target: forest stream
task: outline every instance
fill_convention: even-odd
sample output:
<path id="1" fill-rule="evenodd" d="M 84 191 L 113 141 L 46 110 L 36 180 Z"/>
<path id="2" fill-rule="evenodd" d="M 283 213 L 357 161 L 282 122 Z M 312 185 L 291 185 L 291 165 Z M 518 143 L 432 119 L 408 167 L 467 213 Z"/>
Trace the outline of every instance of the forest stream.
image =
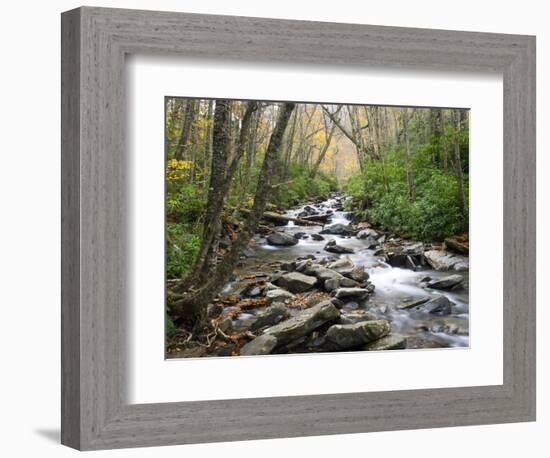
<path id="1" fill-rule="evenodd" d="M 219 302 L 211 305 L 208 314 L 214 316 L 221 329 L 249 334 L 249 339 L 203 348 L 174 348 L 168 357 L 221 356 L 240 354 L 295 353 L 353 350 L 384 350 L 422 348 L 465 347 L 469 346 L 468 256 L 454 253 L 441 243 L 423 243 L 403 239 L 394 234 L 373 228 L 367 223 L 352 223 L 352 213 L 344 210 L 346 194 L 333 192 L 326 200 L 317 199 L 280 214 L 289 220 L 274 221 L 254 237 L 231 280 L 222 291 Z M 389 325 L 389 329 L 356 329 L 361 333 L 374 333 L 368 345 L 353 345 L 354 336 L 344 335 L 327 339 L 327 329 L 335 324 L 352 325 L 366 322 Z M 322 303 L 333 304 L 338 310 L 339 316 L 319 321 L 306 332 L 302 328 L 294 336 L 295 328 L 317 318 L 307 313 Z M 261 337 L 242 347 L 251 337 L 268 335 L 270 327 L 285 335 L 285 343 L 274 348 Z M 281 323 L 289 323 L 289 329 L 281 329 Z M 319 310 L 310 313 L 326 313 Z"/>

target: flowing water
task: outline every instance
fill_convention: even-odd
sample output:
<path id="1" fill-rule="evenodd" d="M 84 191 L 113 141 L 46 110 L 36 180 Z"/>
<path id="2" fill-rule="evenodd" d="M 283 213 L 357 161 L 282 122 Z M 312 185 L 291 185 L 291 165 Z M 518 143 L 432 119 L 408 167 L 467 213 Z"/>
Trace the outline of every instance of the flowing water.
<path id="1" fill-rule="evenodd" d="M 301 238 L 296 245 L 288 247 L 270 246 L 262 236 L 256 236 L 255 255 L 246 261 L 245 267 L 247 271 L 260 270 L 268 263 L 272 264 L 277 261 L 293 261 L 300 257 L 314 255 L 318 261 L 325 257 L 332 259 L 348 255 L 356 266 L 363 266 L 370 275 L 370 280 L 375 286 L 375 292 L 364 304 L 350 303 L 343 308 L 342 313 L 353 313 L 353 309 L 364 308 L 373 314 L 391 321 L 392 333 L 406 336 L 411 343 L 410 347 L 463 347 L 469 345 L 468 271 L 458 272 L 439 272 L 426 267 L 416 271 L 403 268 L 392 267 L 386 263 L 383 257 L 375 255 L 375 250 L 367 248 L 368 243 L 353 236 L 344 236 L 323 234 L 324 240 L 316 241 L 309 237 Z M 405 302 L 427 297 L 434 298 L 444 294 L 454 305 L 450 316 L 437 316 L 401 308 Z M 333 212 L 329 224 L 350 224 L 350 214 L 342 210 L 342 202 L 345 196 L 337 194 L 325 201 L 309 205 L 324 213 L 328 210 Z M 458 274 L 464 277 L 464 287 L 457 291 L 441 291 L 422 287 L 421 280 L 426 277 L 439 278 L 452 274 Z M 303 226 L 289 222 L 287 226 L 275 228 L 290 235 L 300 232 L 309 235 L 320 232 L 322 226 Z M 354 254 L 340 255 L 324 252 L 324 247 L 330 239 L 336 240 L 337 244 L 354 249 Z M 296 216 L 302 212 L 305 206 L 301 206 L 287 211 L 286 216 Z"/>

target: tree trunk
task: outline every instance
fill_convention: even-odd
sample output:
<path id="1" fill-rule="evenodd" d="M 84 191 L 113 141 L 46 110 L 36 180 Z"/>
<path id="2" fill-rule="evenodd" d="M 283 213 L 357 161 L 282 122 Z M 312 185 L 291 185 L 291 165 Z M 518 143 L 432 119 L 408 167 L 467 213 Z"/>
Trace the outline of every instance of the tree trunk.
<path id="1" fill-rule="evenodd" d="M 191 130 L 195 117 L 196 113 L 197 101 L 193 99 L 187 101 L 183 118 L 183 122 L 181 131 L 175 153 L 175 157 L 177 160 L 181 160 L 185 159 Z"/>
<path id="2" fill-rule="evenodd" d="M 207 122 L 205 131 L 204 140 L 203 164 L 203 168 L 205 172 L 209 169 L 212 151 L 212 146 L 213 114 L 214 101 L 209 99 L 208 105 L 206 121 Z M 207 186 L 204 186 L 205 194 L 209 188 Z"/>
<path id="3" fill-rule="evenodd" d="M 286 128 L 291 114 L 294 108 L 294 104 L 285 102 L 282 106 L 266 152 L 258 180 L 253 207 L 247 220 L 236 241 L 234 241 L 229 251 L 211 275 L 205 285 L 197 291 L 185 294 L 183 298 L 171 304 L 171 308 L 174 313 L 193 322 L 204 319 L 207 304 L 211 302 L 227 282 L 242 252 L 254 235 L 265 209 L 271 188 L 271 179 Z"/>
<path id="4" fill-rule="evenodd" d="M 242 121 L 240 133 L 233 158 L 228 166 L 228 159 L 231 147 L 231 101 L 217 100 L 215 109 L 213 135 L 213 152 L 210 182 L 203 235 L 199 252 L 193 267 L 184 280 L 178 287 L 177 291 L 185 291 L 205 282 L 213 268 L 216 264 L 223 208 L 233 177 L 246 146 L 250 129 L 250 123 L 253 112 L 257 109 L 257 102 L 248 102 Z"/>
<path id="5" fill-rule="evenodd" d="M 406 171 L 407 179 L 409 194 L 409 198 L 414 201 L 416 197 L 415 192 L 412 173 L 411 160 L 411 152 L 408 131 L 408 108 L 403 108 L 403 125 L 405 141 L 406 149 Z"/>
<path id="6" fill-rule="evenodd" d="M 320 166 L 324 159 L 332 141 L 336 126 L 333 122 L 329 130 L 325 124 L 325 143 L 322 148 L 315 163 L 312 168 L 310 175 L 313 180 L 316 176 Z"/>
<path id="7" fill-rule="evenodd" d="M 456 178 L 457 182 L 458 194 L 458 202 L 460 208 L 463 214 L 465 210 L 465 198 L 463 182 L 463 176 L 461 156 L 460 151 L 459 136 L 461 129 L 461 125 L 460 110 L 453 110 L 454 136 L 454 157 Z"/>

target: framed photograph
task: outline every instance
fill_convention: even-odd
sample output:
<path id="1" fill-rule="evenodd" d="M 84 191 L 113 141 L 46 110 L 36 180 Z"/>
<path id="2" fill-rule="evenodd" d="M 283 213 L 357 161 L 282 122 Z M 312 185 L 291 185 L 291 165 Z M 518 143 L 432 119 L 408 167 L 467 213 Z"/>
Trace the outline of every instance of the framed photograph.
<path id="1" fill-rule="evenodd" d="M 81 450 L 286 437 L 526 421 L 535 420 L 535 37 L 525 36 L 83 7 L 62 14 L 62 443 Z"/>

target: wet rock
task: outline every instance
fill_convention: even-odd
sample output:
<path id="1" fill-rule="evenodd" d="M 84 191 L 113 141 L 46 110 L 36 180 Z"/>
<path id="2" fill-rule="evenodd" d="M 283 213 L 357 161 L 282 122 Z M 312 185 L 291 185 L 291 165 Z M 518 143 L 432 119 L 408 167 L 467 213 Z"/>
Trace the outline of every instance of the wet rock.
<path id="1" fill-rule="evenodd" d="M 283 304 L 275 304 L 271 306 L 266 308 L 257 318 L 250 327 L 251 332 L 255 332 L 263 328 L 273 326 L 290 317 L 290 313 Z"/>
<path id="2" fill-rule="evenodd" d="M 214 354 L 216 356 L 221 356 L 223 357 L 228 356 L 232 356 L 236 353 L 237 348 L 236 344 L 232 343 L 230 343 L 218 349 Z"/>
<path id="3" fill-rule="evenodd" d="M 296 269 L 296 264 L 298 264 L 294 261 L 290 261 L 292 262 L 285 262 L 280 265 L 281 270 L 289 272 L 295 271 Z"/>
<path id="4" fill-rule="evenodd" d="M 444 343 L 438 340 L 428 339 L 424 337 L 416 335 L 411 336 L 407 336 L 407 349 L 415 349 L 438 348 L 443 348 L 449 346 Z"/>
<path id="5" fill-rule="evenodd" d="M 368 228 L 370 229 L 365 229 L 358 232 L 356 236 L 357 238 L 362 240 L 370 238 L 375 238 L 379 235 L 378 234 L 375 230 Z"/>
<path id="6" fill-rule="evenodd" d="M 364 288 L 355 288 L 338 288 L 335 292 L 334 297 L 344 300 L 346 299 L 349 300 L 353 299 L 358 300 L 363 300 L 367 298 L 369 294 L 368 290 Z"/>
<path id="7" fill-rule="evenodd" d="M 359 266 L 354 268 L 348 273 L 343 274 L 349 278 L 357 282 L 364 282 L 369 279 L 369 274 L 365 271 L 363 267 Z"/>
<path id="8" fill-rule="evenodd" d="M 218 322 L 218 327 L 222 332 L 226 332 L 232 329 L 233 325 L 233 321 L 232 321 L 231 317 L 226 317 L 224 318 Z"/>
<path id="9" fill-rule="evenodd" d="M 295 295 L 283 289 L 277 288 L 279 289 L 274 289 L 267 291 L 266 296 L 267 299 L 270 304 L 276 302 L 283 302 L 283 303 L 288 300 L 291 300 L 295 298 Z"/>
<path id="10" fill-rule="evenodd" d="M 341 274 L 333 270 L 323 266 L 317 264 L 309 263 L 304 270 L 304 274 L 309 275 L 315 276 L 319 281 L 323 282 L 330 279 L 340 279 L 344 277 Z"/>
<path id="11" fill-rule="evenodd" d="M 405 245 L 402 248 L 402 253 L 408 255 L 422 255 L 424 251 L 424 244 L 421 242 L 416 242 L 418 243 L 413 243 Z"/>
<path id="12" fill-rule="evenodd" d="M 320 231 L 320 234 L 347 235 L 352 235 L 356 232 L 355 231 L 351 225 L 346 225 L 339 223 L 335 224 L 324 227 L 322 231 Z"/>
<path id="13" fill-rule="evenodd" d="M 404 300 L 402 304 L 397 305 L 398 310 L 399 309 L 410 309 L 416 307 L 425 303 L 429 301 L 430 297 L 427 296 L 413 299 L 408 299 Z"/>
<path id="14" fill-rule="evenodd" d="M 377 320 L 380 318 L 375 315 L 363 309 L 356 309 L 352 310 L 347 310 L 343 311 L 338 324 L 354 324 L 360 322 Z"/>
<path id="15" fill-rule="evenodd" d="M 468 260 L 466 257 L 457 255 L 443 250 L 429 250 L 424 253 L 424 256 L 428 264 L 434 269 L 439 271 L 454 270 L 460 271 L 461 270 L 468 270 Z"/>
<path id="16" fill-rule="evenodd" d="M 469 255 L 469 245 L 467 241 L 463 241 L 458 239 L 454 237 L 451 237 L 444 240 L 446 247 L 450 250 L 456 253 L 464 255 Z"/>
<path id="17" fill-rule="evenodd" d="M 316 241 L 322 241 L 326 239 L 322 236 L 322 235 L 314 233 L 312 235 L 311 233 L 311 238 Z"/>
<path id="18" fill-rule="evenodd" d="M 335 344 L 342 349 L 354 348 L 368 343 L 386 336 L 390 331 L 390 323 L 385 320 L 375 320 L 373 321 L 366 321 L 348 325 L 334 325 L 329 328 L 326 334 L 326 339 Z"/>
<path id="19" fill-rule="evenodd" d="M 340 278 L 329 279 L 324 282 L 324 289 L 329 292 L 337 289 L 343 287 L 359 287 L 359 283 L 349 278 L 343 276 Z"/>
<path id="20" fill-rule="evenodd" d="M 246 344 L 241 348 L 240 353 L 242 356 L 263 355 L 270 354 L 275 347 L 277 346 L 278 342 L 277 338 L 273 335 L 263 334 Z"/>
<path id="21" fill-rule="evenodd" d="M 329 301 L 324 301 L 316 305 L 299 313 L 291 318 L 265 330 L 263 335 L 270 335 L 276 338 L 278 342 L 282 345 L 290 342 L 308 334 L 322 325 L 339 317 L 340 313 L 336 307 Z"/>
<path id="22" fill-rule="evenodd" d="M 379 242 L 377 242 L 377 240 L 371 237 L 369 237 L 364 240 L 364 244 L 367 250 L 368 249 L 374 249 L 378 247 L 379 246 Z"/>
<path id="23" fill-rule="evenodd" d="M 354 250 L 350 248 L 344 247 L 337 244 L 335 240 L 331 240 L 325 245 L 324 249 L 329 252 L 339 254 L 349 254 L 354 253 Z"/>
<path id="24" fill-rule="evenodd" d="M 354 264 L 349 256 L 344 256 L 337 260 L 328 264 L 328 268 L 341 272 L 341 270 L 353 269 L 354 268 Z"/>
<path id="25" fill-rule="evenodd" d="M 267 241 L 269 245 L 278 246 L 292 246 L 297 244 L 298 240 L 292 236 L 285 233 L 278 232 L 274 232 L 267 237 Z"/>
<path id="26" fill-rule="evenodd" d="M 313 288 L 317 283 L 317 279 L 314 277 L 305 275 L 301 273 L 297 272 L 292 272 L 282 275 L 275 283 L 275 284 L 294 293 L 298 293 L 307 291 Z"/>
<path id="27" fill-rule="evenodd" d="M 381 351 L 390 350 L 405 349 L 407 346 L 407 339 L 402 336 L 394 335 L 396 336 L 387 336 L 380 339 L 374 341 L 364 346 L 362 350 L 371 351 Z"/>
<path id="28" fill-rule="evenodd" d="M 343 308 L 345 304 L 344 301 L 343 301 L 339 299 L 334 297 L 330 299 L 330 301 L 335 307 L 339 309 Z"/>
<path id="29" fill-rule="evenodd" d="M 445 296 L 440 296 L 436 298 L 415 307 L 415 310 L 422 312 L 441 316 L 448 315 L 452 313 L 452 307 L 453 303 Z"/>
<path id="30" fill-rule="evenodd" d="M 462 285 L 463 279 L 462 275 L 451 275 L 446 277 L 432 280 L 427 283 L 427 286 L 430 288 L 444 290 L 454 289 Z"/>
<path id="31" fill-rule="evenodd" d="M 308 235 L 304 232 L 297 232 L 293 234 L 293 237 L 298 240 L 299 240 L 306 237 Z"/>

